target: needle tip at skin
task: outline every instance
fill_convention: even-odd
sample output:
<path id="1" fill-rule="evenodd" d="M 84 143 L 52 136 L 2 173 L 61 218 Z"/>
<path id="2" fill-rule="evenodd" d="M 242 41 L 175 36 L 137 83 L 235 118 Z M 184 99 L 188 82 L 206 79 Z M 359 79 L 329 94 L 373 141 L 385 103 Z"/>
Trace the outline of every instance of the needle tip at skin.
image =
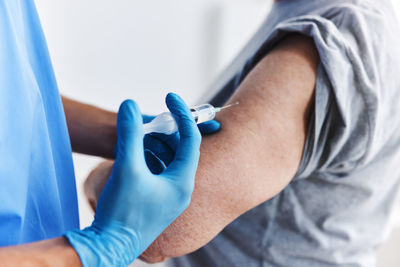
<path id="1" fill-rule="evenodd" d="M 237 102 L 221 107 L 220 110 L 226 109 L 239 104 L 239 102 Z"/>

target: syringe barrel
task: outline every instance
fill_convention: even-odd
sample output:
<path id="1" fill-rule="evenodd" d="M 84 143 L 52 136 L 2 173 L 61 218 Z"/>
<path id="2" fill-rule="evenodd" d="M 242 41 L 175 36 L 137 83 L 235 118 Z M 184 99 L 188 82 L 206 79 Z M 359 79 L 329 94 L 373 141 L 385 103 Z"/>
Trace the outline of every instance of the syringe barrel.
<path id="1" fill-rule="evenodd" d="M 143 126 L 144 134 L 146 134 L 154 132 L 166 134 L 172 134 L 178 130 L 176 122 L 173 116 L 169 112 L 165 112 L 160 114 L 151 121 Z M 208 104 L 204 104 L 190 108 L 194 119 L 197 124 L 204 122 L 209 121 L 215 118 L 216 113 L 215 109 L 212 105 Z"/>
<path id="2" fill-rule="evenodd" d="M 216 114 L 215 109 L 212 105 L 208 104 L 202 104 L 204 105 L 199 105 L 191 108 L 191 111 L 194 118 L 197 124 L 199 124 L 214 119 Z"/>

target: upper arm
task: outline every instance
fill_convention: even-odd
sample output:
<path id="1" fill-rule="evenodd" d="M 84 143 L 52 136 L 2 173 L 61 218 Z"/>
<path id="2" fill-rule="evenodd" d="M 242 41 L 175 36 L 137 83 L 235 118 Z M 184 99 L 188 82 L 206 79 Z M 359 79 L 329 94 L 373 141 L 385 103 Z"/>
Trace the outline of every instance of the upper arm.
<path id="1" fill-rule="evenodd" d="M 319 61 L 318 55 L 312 39 L 298 35 L 289 35 L 263 58 L 244 80 L 229 102 L 239 101 L 240 105 L 219 114 L 218 119 L 222 125 L 221 131 L 216 134 L 204 137 L 201 149 L 201 155 L 196 180 L 196 185 L 189 208 L 164 232 L 142 256 L 148 261 L 158 261 L 165 257 L 177 257 L 191 252 L 206 244 L 213 238 L 228 224 L 242 214 L 279 193 L 291 180 L 297 171 L 302 155 L 306 137 L 308 112 L 313 100 L 317 66 Z"/>

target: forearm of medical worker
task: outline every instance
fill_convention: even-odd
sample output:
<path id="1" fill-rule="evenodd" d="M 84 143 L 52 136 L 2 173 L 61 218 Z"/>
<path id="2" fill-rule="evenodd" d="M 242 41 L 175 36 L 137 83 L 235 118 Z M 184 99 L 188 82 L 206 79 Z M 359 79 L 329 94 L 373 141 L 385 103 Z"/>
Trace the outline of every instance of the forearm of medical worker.
<path id="1" fill-rule="evenodd" d="M 205 245 L 237 217 L 249 210 L 270 199 L 277 194 L 291 181 L 297 170 L 301 160 L 305 142 L 309 115 L 314 99 L 314 92 L 319 56 L 312 40 L 306 37 L 294 34 L 287 37 L 278 44 L 259 62 L 242 83 L 230 102 L 240 101 L 240 105 L 228 112 L 221 113 L 218 118 L 222 126 L 221 131 L 211 136 L 205 136 L 201 148 L 201 154 L 192 201 L 188 209 L 170 226 L 162 234 L 141 257 L 150 262 L 161 261 L 169 257 L 178 257 L 194 251 Z"/>
<path id="2" fill-rule="evenodd" d="M 16 267 L 14 266 L 31 267 L 41 266 L 43 267 L 50 266 L 69 267 L 82 266 L 78 255 L 69 243 L 64 237 L 48 240 L 47 240 L 30 244 L 3 248 L 0 249 L 0 265 L 6 267 Z"/>
<path id="3" fill-rule="evenodd" d="M 63 96 L 62 100 L 66 117 L 69 133 L 71 141 L 72 149 L 75 152 L 108 158 L 114 158 L 114 154 L 113 154 L 117 138 L 116 123 L 117 117 L 117 113 L 108 111 L 88 104 L 81 103 Z"/>

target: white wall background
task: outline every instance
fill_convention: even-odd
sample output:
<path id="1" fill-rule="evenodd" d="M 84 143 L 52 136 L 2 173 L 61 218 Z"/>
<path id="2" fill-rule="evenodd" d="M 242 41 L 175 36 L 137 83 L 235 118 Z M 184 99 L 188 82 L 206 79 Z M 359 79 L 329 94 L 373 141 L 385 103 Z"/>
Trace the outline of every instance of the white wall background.
<path id="1" fill-rule="evenodd" d="M 190 103 L 195 103 L 212 81 L 247 41 L 269 11 L 271 0 L 114 0 L 36 0 L 52 58 L 61 93 L 76 99 L 116 111 L 119 105 L 124 99 L 131 98 L 138 102 L 143 112 L 156 114 L 164 110 L 164 96 L 171 91 L 177 92 Z M 81 226 L 85 226 L 91 223 L 93 216 L 83 196 L 82 183 L 89 172 L 101 159 L 79 155 L 74 155 L 78 192 Z M 397 248 L 400 244 L 400 231 L 396 231 L 387 246 L 380 251 L 379 266 L 383 267 L 400 266 L 400 258 L 397 254 Z M 400 10 L 400 1 L 394 0 L 397 10 Z M 135 266 L 142 265 L 136 262 Z"/>

